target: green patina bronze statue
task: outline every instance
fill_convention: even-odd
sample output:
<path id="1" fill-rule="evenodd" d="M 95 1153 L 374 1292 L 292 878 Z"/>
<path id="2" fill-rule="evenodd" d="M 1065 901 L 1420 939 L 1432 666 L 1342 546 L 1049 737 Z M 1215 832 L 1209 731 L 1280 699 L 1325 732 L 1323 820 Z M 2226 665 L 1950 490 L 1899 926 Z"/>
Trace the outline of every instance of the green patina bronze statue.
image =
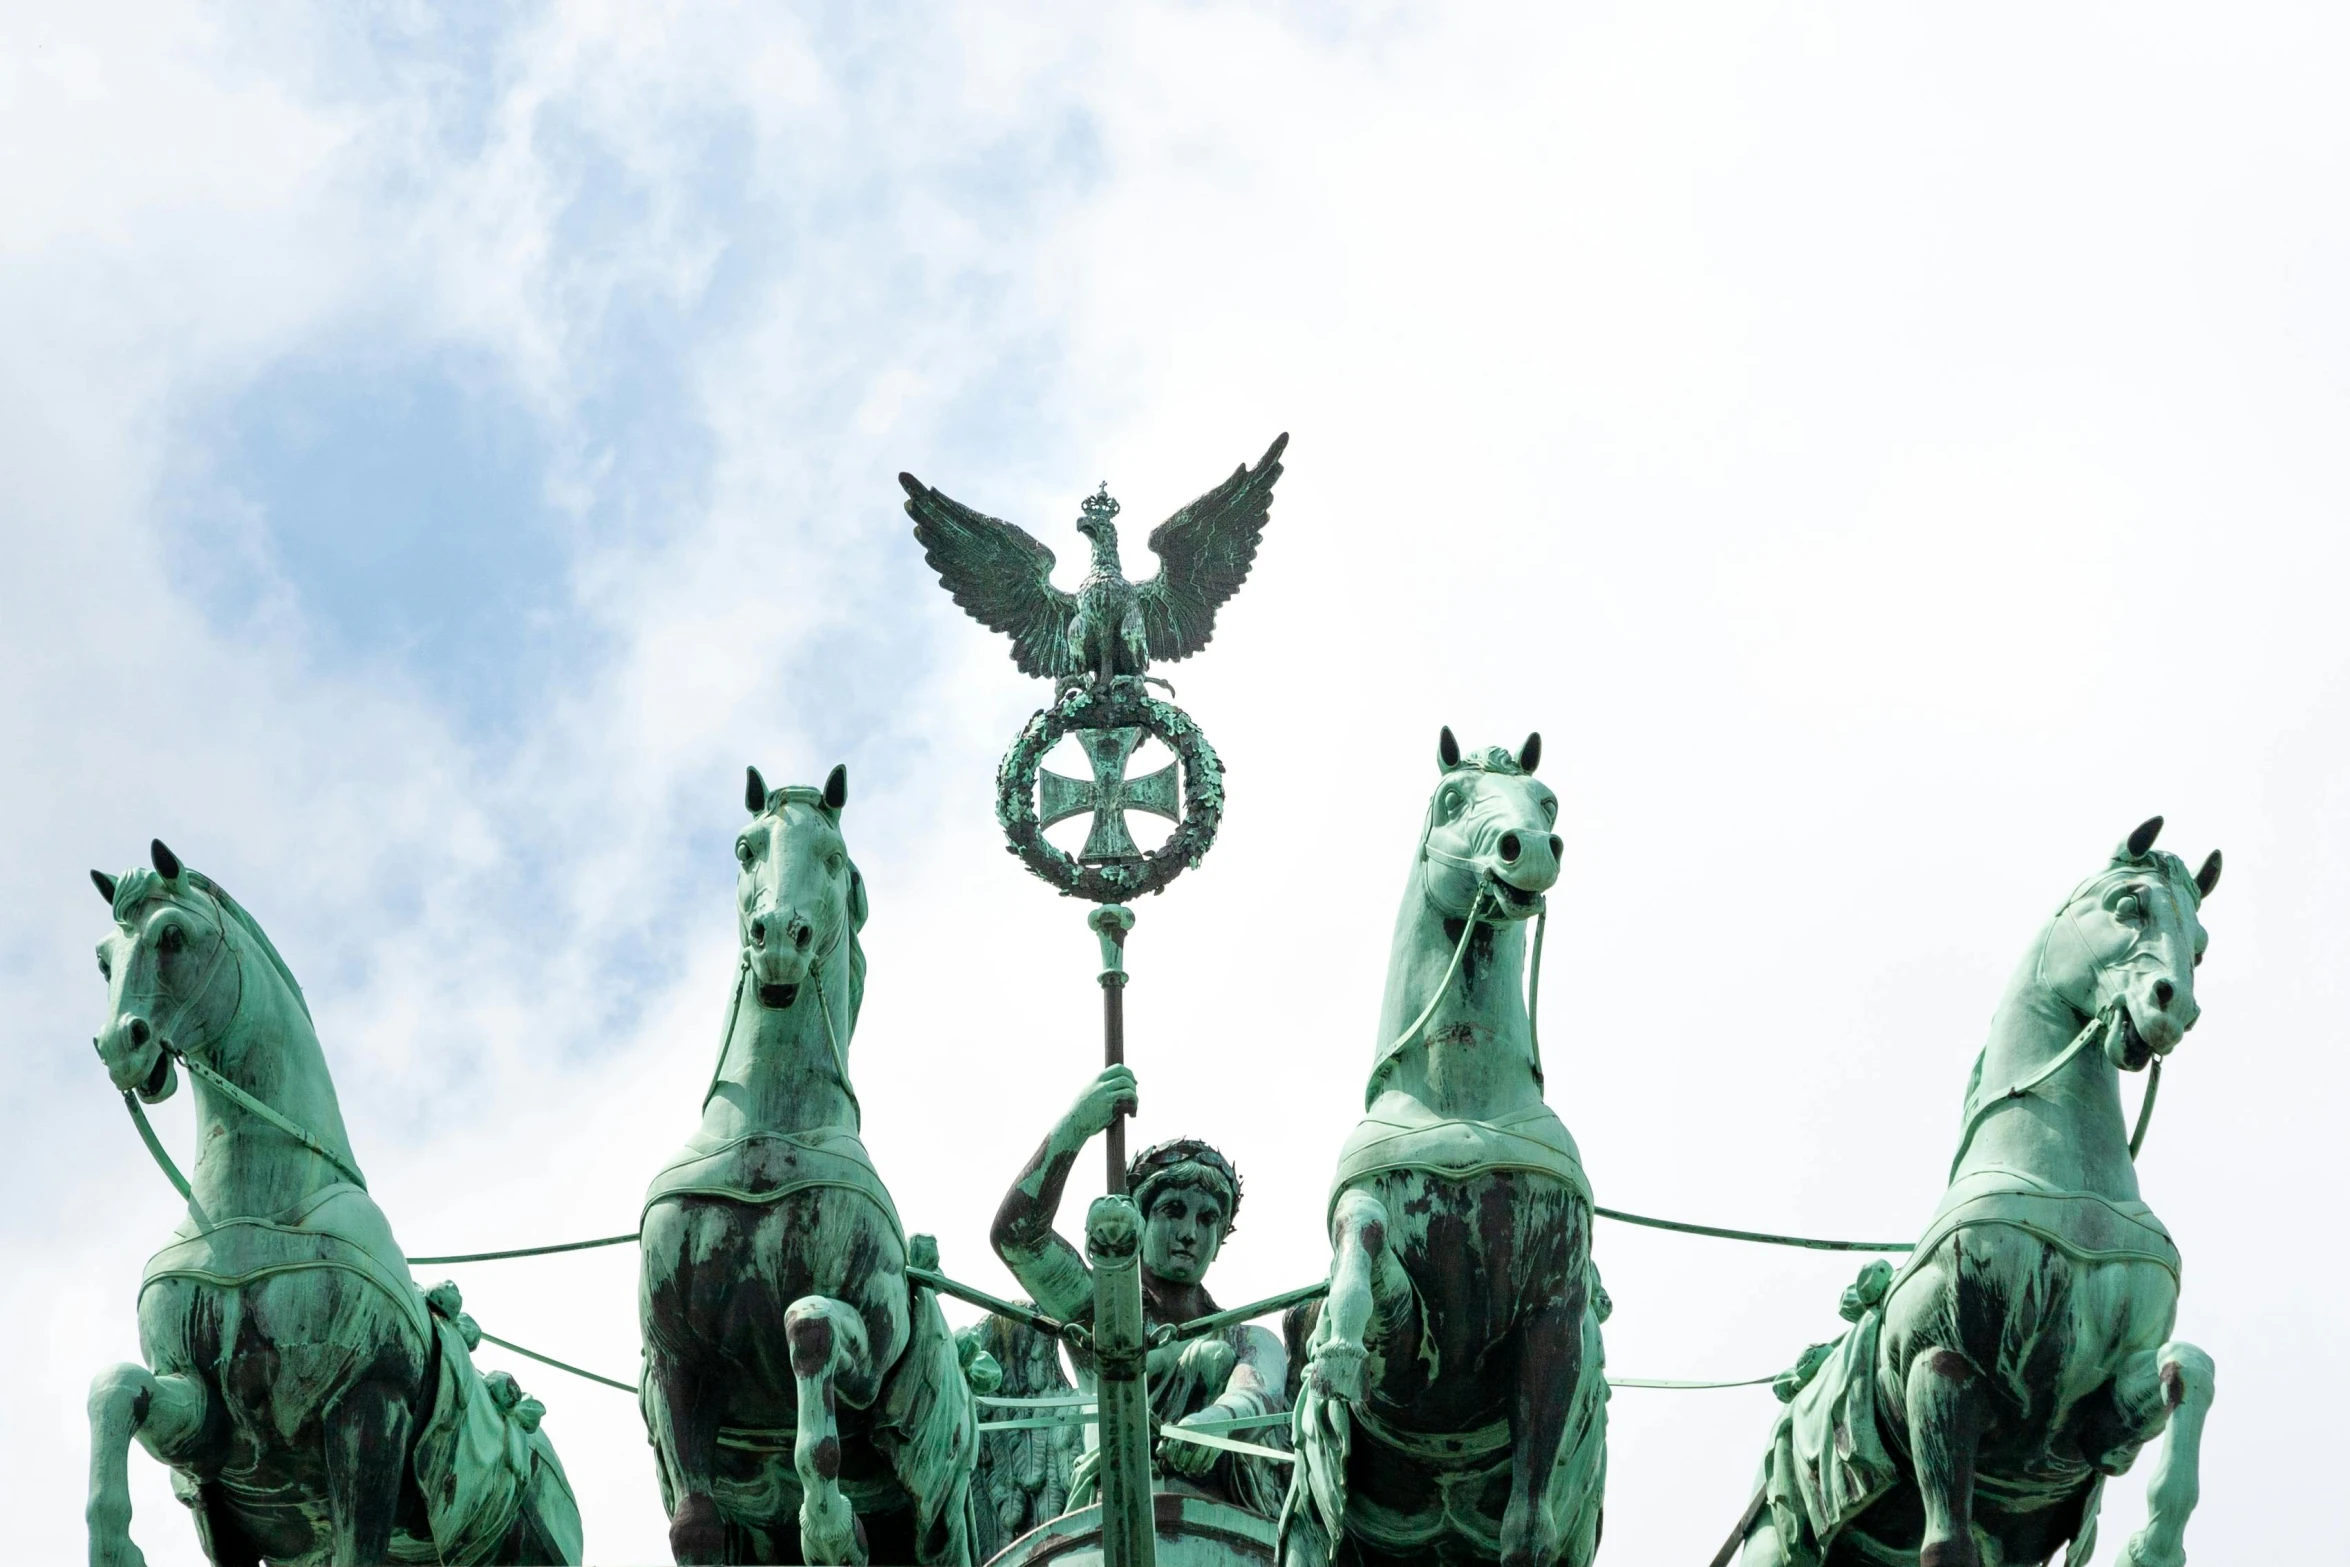
<path id="1" fill-rule="evenodd" d="M 770 789 L 752 768 L 745 797 L 752 819 L 736 839 L 739 958 L 721 1049 L 696 1134 L 650 1184 L 642 1216 L 640 1314 L 646 1354 L 642 1398 L 678 1562 L 969 1563 L 967 1495 L 975 1446 L 972 1394 L 936 1297 L 908 1280 L 911 1242 L 858 1134 L 861 1116 L 847 1061 L 864 989 L 867 890 L 841 835 L 846 769 L 835 768 L 824 786 Z"/>
<path id="2" fill-rule="evenodd" d="M 1855 1567 L 1886 1562 L 1948 1567 L 2047 1561 L 2067 1546 L 2066 1567 L 2087 1567 L 2103 1483 L 2167 1426 L 2168 1436 L 2148 1491 L 2149 1521 L 2121 1552 L 2125 1567 L 2184 1567 L 2184 1529 L 2196 1500 L 2200 1432 L 2214 1392 L 2214 1363 L 2196 1346 L 2170 1339 L 2178 1297 L 2180 1253 L 2140 1194 L 2133 1164 L 2163 1060 L 2196 1023 L 2195 974 L 2207 942 L 2198 914 L 2221 874 L 2216 850 L 2192 876 L 2176 856 L 2152 849 L 2161 817 L 2134 830 L 2103 869 L 2072 891 L 2030 944 L 2002 1000 L 1968 1086 L 1948 1191 L 1902 1270 L 1874 1263 L 1846 1294 L 1843 1314 L 1855 1325 L 1833 1343 L 1814 1347 L 1781 1385 L 1789 1404 L 1777 1423 L 1755 1499 L 1716 1567 Z M 2152 1073 L 2136 1134 L 2125 1129 L 2118 1073 Z"/>
<path id="3" fill-rule="evenodd" d="M 1074 595 L 1052 586 L 1055 554 L 1023 529 L 964 506 L 906 473 L 899 476 L 927 560 L 960 606 L 982 623 L 1012 638 L 1011 656 L 1024 674 L 1067 681 L 1089 678 L 1099 686 L 1116 677 L 1141 677 L 1152 661 L 1173 662 L 1197 653 L 1211 639 L 1217 610 L 1245 581 L 1266 521 L 1288 436 L 1275 438 L 1255 469 L 1244 466 L 1154 529 L 1147 542 L 1163 563 L 1160 575 L 1142 584 L 1129 583 L 1123 572 L 1114 520 L 1120 508 L 1105 486 L 1083 503 L 1077 529 L 1091 542 L 1090 566 Z"/>
<path id="4" fill-rule="evenodd" d="M 1600 1329 L 1607 1307 L 1590 1260 L 1592 1198 L 1573 1139 L 1547 1103 L 1532 1012 L 1520 989 L 1528 923 L 1537 923 L 1534 975 L 1540 977 L 1539 921 L 1560 871 L 1556 795 L 1534 779 L 1541 739 L 1464 756 L 1448 728 L 1439 738 L 1440 783 L 1428 806 L 1396 925 L 1364 1119 L 1345 1144 L 1332 1186 L 1328 1221 L 1335 1253 L 1328 1298 L 1313 1328 L 1295 1425 L 1299 1472 L 1281 1521 L 1287 1567 L 1497 1561 L 1514 1567 L 1585 1566 L 1597 1552 L 1605 1474 L 1606 1387 Z"/>
<path id="5" fill-rule="evenodd" d="M 1234 1225 L 1241 1198 L 1241 1180 L 1230 1162 L 1205 1142 L 1180 1138 L 1143 1152 L 1126 1170 L 1127 1191 L 1141 1219 L 1140 1269 L 1143 1321 L 1149 1327 L 1185 1323 L 1221 1310 L 1206 1288 L 1206 1276 Z M 1042 1311 L 1061 1320 L 1085 1320 L 1094 1299 L 1094 1279 L 1080 1250 L 1053 1227 L 1076 1156 L 1087 1143 L 1137 1107 L 1135 1074 L 1123 1065 L 1105 1069 L 1050 1131 L 1000 1205 L 991 1236 L 995 1250 Z M 1153 1422 L 1214 1433 L 1286 1409 L 1286 1355 L 1278 1338 L 1264 1327 L 1237 1323 L 1214 1335 L 1152 1349 L 1147 1362 L 1148 1399 Z M 1288 1478 L 1276 1461 L 1169 1439 L 1158 1444 L 1154 1464 L 1158 1487 L 1227 1502 L 1266 1516 L 1276 1513 Z M 1092 1491 L 1081 1463 L 1068 1505 L 1083 1506 Z M 1074 1357 L 1091 1388 L 1090 1356 Z"/>
<path id="6" fill-rule="evenodd" d="M 152 1153 L 187 1202 L 189 1218 L 146 1266 L 137 1305 L 144 1366 L 121 1364 L 97 1376 L 91 1391 L 90 1559 L 94 1567 L 136 1567 L 126 1455 L 134 1437 L 171 1470 L 174 1490 L 193 1511 L 203 1550 L 214 1563 L 577 1563 L 582 1548 L 577 1506 L 540 1419 L 543 1409 L 503 1373 L 481 1376 L 468 1354 L 479 1337 L 452 1284 L 422 1292 L 355 1162 L 321 1047 L 299 986 L 259 925 L 226 891 L 155 842 L 149 867 L 93 878 L 115 921 L 97 950 L 111 1009 L 96 1049 Z M 182 1178 L 138 1107 L 173 1094 L 182 1068 L 193 1081 L 198 1149 L 191 1177 Z"/>
<path id="7" fill-rule="evenodd" d="M 864 991 L 867 889 L 841 835 L 848 779 L 772 790 L 750 769 L 737 844 L 738 963 L 699 1128 L 649 1185 L 639 1223 L 641 1252 L 639 1397 L 678 1562 L 1097 1563 L 1109 1567 L 1591 1566 L 1600 1542 L 1607 1460 L 1606 1296 L 1590 1253 L 1593 1215 L 1758 1242 L 1869 1249 L 1597 1210 L 1573 1139 L 1547 1101 L 1536 1020 L 1548 895 L 1561 875 L 1556 796 L 1535 778 L 1542 741 L 1464 754 L 1448 728 L 1397 922 L 1363 1112 L 1329 1187 L 1329 1278 L 1224 1313 L 1206 1286 L 1243 1201 L 1240 1173 L 1208 1143 L 1186 1137 L 1124 1157 L 1137 1080 L 1122 1058 L 1129 901 L 1201 863 L 1224 811 L 1222 765 L 1189 715 L 1150 694 L 1150 665 L 1195 654 L 1254 562 L 1288 437 L 1152 532 L 1162 574 L 1126 580 L 1107 486 L 1082 505 L 1093 562 L 1076 593 L 1054 589 L 1044 545 L 901 474 L 918 541 L 959 605 L 1009 638 L 1020 670 L 1058 683 L 998 768 L 996 811 L 1010 850 L 1061 893 L 1095 903 L 1106 1065 L 1055 1124 L 1000 1204 L 990 1240 L 1034 1304 L 1003 1301 L 942 1274 L 932 1240 L 908 1234 L 865 1148 L 848 1058 Z M 2067 898 L 2025 953 L 1968 1087 L 1948 1192 L 1903 1268 L 1872 1262 L 1841 1302 L 1849 1330 L 1789 1370 L 1758 1488 L 1713 1567 L 1970 1567 L 2091 1557 L 2102 1484 L 2168 1431 L 2125 1567 L 2181 1567 L 2214 1366 L 2173 1330 L 2180 1258 L 2134 1174 L 2164 1061 L 2195 1023 L 2202 908 L 2220 875 L 2155 850 L 2156 817 Z M 215 1563 L 577 1562 L 579 1514 L 534 1400 L 470 1358 L 481 1337 L 452 1284 L 421 1291 L 357 1165 L 300 988 L 252 917 L 158 842 L 149 867 L 94 879 L 115 921 L 98 951 L 112 1006 L 97 1052 L 189 1217 L 144 1271 L 137 1313 L 146 1366 L 118 1365 L 93 1383 L 89 1538 L 92 1567 L 135 1567 L 127 1462 L 134 1439 L 167 1465 Z M 168 1096 L 190 1077 L 200 1152 L 184 1179 L 140 1107 Z M 1055 1229 L 1074 1161 L 1098 1135 L 1109 1165 L 1079 1246 Z M 940 1290 L 996 1313 L 958 1336 L 947 1329 Z M 2136 1130 L 2125 1128 L 2118 1073 L 2149 1073 Z M 1089 780 L 1042 769 L 1064 738 L 1083 748 Z M 1178 824 L 1147 853 L 1126 823 L 1135 810 Z M 1074 855 L 1042 835 L 1078 816 L 1090 829 Z M 1127 776 L 1147 734 L 1176 764 Z M 1246 1321 L 1290 1307 L 1286 1338 Z"/>

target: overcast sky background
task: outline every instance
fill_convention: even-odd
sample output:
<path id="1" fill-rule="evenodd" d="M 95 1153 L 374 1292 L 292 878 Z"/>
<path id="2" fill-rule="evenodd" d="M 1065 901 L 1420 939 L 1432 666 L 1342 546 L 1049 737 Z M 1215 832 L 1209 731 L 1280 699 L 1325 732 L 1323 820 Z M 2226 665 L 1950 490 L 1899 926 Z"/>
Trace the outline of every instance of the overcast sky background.
<path id="1" fill-rule="evenodd" d="M 1478 745 L 1542 731 L 1569 849 L 1542 995 L 1550 1088 L 1605 1204 L 1718 1223 L 1865 1237 L 1914 1235 L 1941 1191 L 1965 1077 L 2010 967 L 2059 897 L 2154 811 L 2188 860 L 2225 848 L 2199 1029 L 2173 1061 L 2141 1176 L 2188 1259 L 2179 1330 L 2218 1360 L 2196 1559 L 2294 1561 L 2332 1550 L 2349 1371 L 2339 1210 L 2350 800 L 2344 508 L 2350 485 L 2350 103 L 2336 6 L 1666 6 L 197 8 L 10 6 L 0 43 L 0 845 L 0 1329 L 13 1347 L 0 1454 L 13 1557 L 79 1559 L 90 1374 L 135 1353 L 138 1268 L 179 1216 L 85 1043 L 104 1015 L 88 868 L 132 865 L 157 834 L 250 906 L 306 985 L 371 1186 L 411 1252 L 532 1244 L 631 1228 L 644 1183 L 693 1126 L 734 962 L 730 854 L 746 761 L 780 784 L 849 765 L 848 837 L 871 885 L 870 986 L 853 1056 L 869 1142 L 904 1214 L 961 1278 L 1008 1289 L 984 1237 L 1000 1189 L 1099 1060 L 1091 935 L 1002 852 L 990 812 L 994 760 L 1043 692 L 929 580 L 898 504 L 901 467 L 1035 531 L 1077 566 L 1076 502 L 1106 476 L 1140 534 L 1286 429 L 1294 436 L 1259 565 L 1200 660 L 1168 671 L 1229 764 L 1231 814 L 1207 866 L 1139 909 L 1128 1011 L 1147 1139 L 1205 1135 L 1242 1167 L 1248 1199 L 1213 1286 L 1232 1303 L 1321 1276 L 1324 1183 L 1361 1100 L 1387 947 L 1441 723 Z M 1829 1334 L 1855 1261 L 1600 1227 L 1611 1367 L 1628 1376 L 1754 1377 Z M 1700 1563 L 1739 1513 L 1777 1405 L 1759 1390 L 1616 1395 L 1605 1561 Z M 489 1330 L 627 1379 L 636 1367 L 635 1258 L 621 1250 L 448 1271 Z M 664 1519 L 630 1399 L 494 1352 L 545 1404 L 598 1561 L 665 1559 Z M 155 1564 L 197 1561 L 193 1529 L 141 1453 L 134 1534 Z M 2145 1465 L 2109 1492 L 2103 1563 L 2141 1519 Z M 155 1117 L 185 1156 L 187 1095 Z"/>

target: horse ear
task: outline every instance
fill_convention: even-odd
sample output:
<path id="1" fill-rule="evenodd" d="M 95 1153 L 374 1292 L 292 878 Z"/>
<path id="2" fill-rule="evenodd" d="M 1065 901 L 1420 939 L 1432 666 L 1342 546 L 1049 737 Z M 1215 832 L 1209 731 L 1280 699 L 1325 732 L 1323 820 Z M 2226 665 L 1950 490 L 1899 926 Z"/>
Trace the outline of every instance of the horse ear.
<path id="1" fill-rule="evenodd" d="M 2215 848 L 2207 857 L 2195 878 L 2200 897 L 2208 898 L 2219 884 L 2222 868 L 2222 854 Z"/>
<path id="2" fill-rule="evenodd" d="M 89 873 L 91 880 L 110 907 L 116 899 L 117 885 L 115 879 L 93 868 Z"/>
<path id="3" fill-rule="evenodd" d="M 1539 732 L 1529 733 L 1517 758 L 1518 764 L 1525 774 L 1531 775 L 1537 770 L 1542 752 L 1542 741 Z"/>
<path id="4" fill-rule="evenodd" d="M 160 839 L 151 840 L 151 858 L 154 869 L 167 880 L 176 880 L 181 876 L 183 868 L 181 861 Z"/>
<path id="5" fill-rule="evenodd" d="M 1440 729 L 1439 750 L 1440 767 L 1448 771 L 1457 766 L 1460 760 L 1460 751 L 1457 740 L 1448 725 Z"/>
<path id="6" fill-rule="evenodd" d="M 829 774 L 824 785 L 823 798 L 826 808 L 836 813 L 844 807 L 848 796 L 845 764 L 838 764 Z"/>
<path id="7" fill-rule="evenodd" d="M 2144 856 L 2152 846 L 2164 824 L 2164 818 L 2158 814 L 2143 823 L 2130 834 L 2126 842 L 2127 851 L 2130 857 L 2135 858 Z"/>
<path id="8" fill-rule="evenodd" d="M 754 816 L 764 810 L 769 791 L 759 770 L 754 765 L 746 768 L 745 806 Z"/>

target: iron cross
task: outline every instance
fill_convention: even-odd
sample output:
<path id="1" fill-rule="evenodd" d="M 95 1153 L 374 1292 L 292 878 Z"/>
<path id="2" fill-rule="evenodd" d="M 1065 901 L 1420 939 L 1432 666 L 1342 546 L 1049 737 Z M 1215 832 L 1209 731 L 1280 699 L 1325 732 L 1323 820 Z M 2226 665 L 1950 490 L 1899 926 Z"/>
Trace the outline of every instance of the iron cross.
<path id="1" fill-rule="evenodd" d="M 1080 782 L 1044 769 L 1039 772 L 1039 826 L 1046 826 L 1090 811 L 1094 820 L 1079 859 L 1088 864 L 1141 859 L 1142 854 L 1125 825 L 1124 812 L 1137 809 L 1175 822 L 1180 820 L 1177 768 L 1173 763 L 1147 776 L 1126 779 L 1124 768 L 1144 733 L 1138 726 L 1108 729 L 1079 729 L 1072 732 L 1090 760 L 1093 782 Z"/>

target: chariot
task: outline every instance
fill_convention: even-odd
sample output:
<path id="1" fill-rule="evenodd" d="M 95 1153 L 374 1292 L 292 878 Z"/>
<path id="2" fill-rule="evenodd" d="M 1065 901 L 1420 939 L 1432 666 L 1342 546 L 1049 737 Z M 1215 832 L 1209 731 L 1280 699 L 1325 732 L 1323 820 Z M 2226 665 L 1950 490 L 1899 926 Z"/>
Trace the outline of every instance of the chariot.
<path id="1" fill-rule="evenodd" d="M 905 477 L 916 533 L 960 603 L 1012 638 L 1021 668 L 1061 682 L 1003 760 L 996 809 L 1011 851 L 1058 892 L 1095 904 L 1105 1068 L 1013 1187 L 993 1240 L 1034 1300 L 1007 1300 L 948 1277 L 865 1151 L 849 1059 L 864 991 L 867 891 L 845 839 L 848 774 L 776 789 L 750 769 L 736 844 L 738 952 L 719 1050 L 694 1136 L 653 1178 L 633 1232 L 462 1258 L 405 1257 L 367 1192 L 300 989 L 251 914 L 157 842 L 148 868 L 94 878 L 113 921 L 100 951 L 111 1003 L 97 1053 L 190 1217 L 149 1267 L 138 1306 L 145 1364 L 102 1372 L 92 1392 L 92 1562 L 135 1567 L 125 1467 L 134 1438 L 172 1468 L 214 1561 L 578 1561 L 579 1514 L 534 1399 L 469 1359 L 484 1335 L 450 1286 L 424 1291 L 408 1266 L 638 1244 L 644 1374 L 634 1382 L 547 1362 L 639 1397 L 677 1561 L 891 1561 L 1008 1567 L 1382 1567 L 1436 1559 L 1588 1567 L 1602 1539 L 1611 1388 L 1774 1385 L 1785 1404 L 1746 1507 L 1713 1567 L 2088 1560 L 2101 1484 L 2167 1429 L 2134 1567 L 2179 1567 L 2212 1366 L 2173 1339 L 2179 1256 L 2133 1176 L 2162 1063 L 2197 1019 L 2194 982 L 2219 855 L 2191 874 L 2144 823 L 2068 898 L 2034 940 L 1976 1069 L 1946 1198 L 1917 1245 L 1787 1237 L 1651 1218 L 1597 1205 L 1573 1138 L 1547 1101 L 1537 1018 L 1547 900 L 1562 875 L 1557 796 L 1536 779 L 1542 740 L 1464 751 L 1448 728 L 1408 869 L 1359 1120 L 1330 1185 L 1328 1275 L 1226 1311 L 1196 1286 L 1239 1201 L 1238 1175 L 1202 1143 L 1125 1158 L 1128 899 L 1162 891 L 1210 850 L 1224 806 L 1222 765 L 1188 714 L 1148 692 L 1147 662 L 1196 652 L 1254 556 L 1286 437 L 1153 533 L 1167 575 L 1136 587 L 1120 575 L 1107 490 L 1085 504 L 1096 569 L 1076 596 L 1053 590 L 1042 545 Z M 1909 1256 L 1865 1269 L 1842 1303 L 1848 1329 L 1777 1376 L 1713 1384 L 1608 1377 L 1591 1229 L 1598 1218 L 1752 1242 Z M 1070 1161 L 1101 1135 L 1109 1189 L 1086 1214 L 1083 1254 L 1049 1230 Z M 204 1132 L 191 1179 L 170 1159 L 142 1110 L 187 1075 Z M 1166 742 L 1177 765 L 1135 780 L 1124 769 L 1143 733 Z M 1140 850 L 1124 819 L 1134 809 L 1176 821 L 1165 845 Z M 1062 738 L 1083 747 L 1090 781 L 1042 770 Z M 2137 1127 L 2124 1133 L 2117 1074 L 2146 1071 Z M 942 1295 L 988 1312 L 982 1330 L 949 1331 Z M 1087 815 L 1078 854 L 1043 837 L 1054 821 Z"/>

